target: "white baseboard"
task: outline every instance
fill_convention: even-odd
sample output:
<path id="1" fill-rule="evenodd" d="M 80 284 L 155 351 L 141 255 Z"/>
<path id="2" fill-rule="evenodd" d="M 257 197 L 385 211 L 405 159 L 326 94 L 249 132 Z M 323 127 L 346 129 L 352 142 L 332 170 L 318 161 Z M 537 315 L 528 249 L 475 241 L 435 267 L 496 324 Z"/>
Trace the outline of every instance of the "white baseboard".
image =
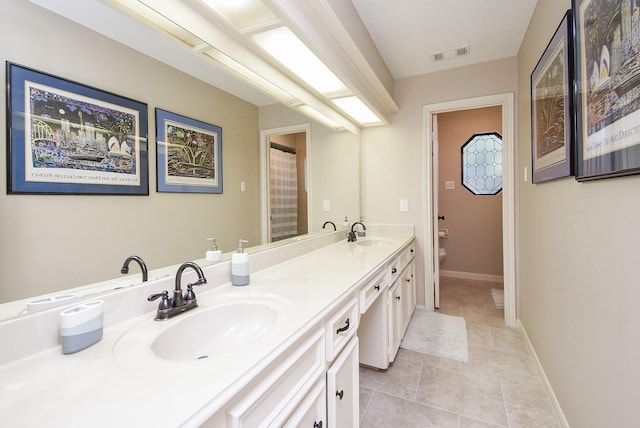
<path id="1" fill-rule="evenodd" d="M 449 277 L 465 279 L 469 279 L 485 281 L 494 282 L 504 282 L 504 276 L 476 273 L 466 272 L 452 271 L 444 270 L 440 270 L 440 275 L 444 277 Z"/>
<path id="2" fill-rule="evenodd" d="M 529 339 L 525 329 L 519 319 L 517 321 L 517 327 L 530 354 L 539 373 L 546 391 L 551 402 L 551 404 L 559 422 L 564 428 L 571 428 L 565 417 L 560 405 L 548 379 L 534 349 L 532 344 Z"/>

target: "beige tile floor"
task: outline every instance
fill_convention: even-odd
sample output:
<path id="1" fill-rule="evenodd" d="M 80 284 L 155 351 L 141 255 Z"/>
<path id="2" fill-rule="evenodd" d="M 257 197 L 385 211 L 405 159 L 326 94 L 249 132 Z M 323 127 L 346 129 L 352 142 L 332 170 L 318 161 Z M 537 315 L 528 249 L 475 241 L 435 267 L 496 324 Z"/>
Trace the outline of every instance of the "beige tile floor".
<path id="1" fill-rule="evenodd" d="M 407 428 L 413 427 L 462 428 L 501 427 L 560 427 L 537 371 L 517 330 L 506 327 L 503 312 L 495 307 L 491 294 L 491 288 L 501 288 L 503 284 L 481 281 L 442 277 L 440 313 L 465 317 L 468 335 L 469 363 L 417 353 L 401 349 L 389 369 L 382 371 L 360 367 L 360 427 Z"/>

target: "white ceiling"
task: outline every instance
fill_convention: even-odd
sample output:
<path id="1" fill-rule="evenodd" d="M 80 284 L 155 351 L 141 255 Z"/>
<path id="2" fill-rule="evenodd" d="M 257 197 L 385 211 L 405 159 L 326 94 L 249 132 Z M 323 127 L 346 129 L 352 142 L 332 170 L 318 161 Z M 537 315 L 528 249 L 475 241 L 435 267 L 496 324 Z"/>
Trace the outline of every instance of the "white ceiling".
<path id="1" fill-rule="evenodd" d="M 351 0 L 354 5 L 394 78 L 398 79 L 466 65 L 515 56 L 521 43 L 538 0 Z M 431 57 L 433 53 L 456 48 L 470 44 L 470 55 L 463 57 L 434 62 Z"/>

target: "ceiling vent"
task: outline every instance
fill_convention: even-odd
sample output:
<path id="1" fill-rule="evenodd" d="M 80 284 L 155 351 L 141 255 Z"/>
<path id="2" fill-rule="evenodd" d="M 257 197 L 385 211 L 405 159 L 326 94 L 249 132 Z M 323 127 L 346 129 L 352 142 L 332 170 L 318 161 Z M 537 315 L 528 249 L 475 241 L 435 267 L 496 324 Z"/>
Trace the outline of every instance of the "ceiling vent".
<path id="1" fill-rule="evenodd" d="M 470 45 L 465 45 L 460 47 L 432 54 L 432 57 L 435 62 L 447 59 L 452 59 L 460 56 L 464 56 L 470 54 Z"/>

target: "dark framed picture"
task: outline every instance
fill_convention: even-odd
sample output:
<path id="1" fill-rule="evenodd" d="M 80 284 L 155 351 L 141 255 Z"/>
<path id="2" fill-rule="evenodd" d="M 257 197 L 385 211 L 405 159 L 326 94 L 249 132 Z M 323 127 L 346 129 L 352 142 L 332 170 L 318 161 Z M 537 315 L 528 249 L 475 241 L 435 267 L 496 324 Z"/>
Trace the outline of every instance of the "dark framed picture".
<path id="1" fill-rule="evenodd" d="M 160 109 L 156 109 L 157 161 L 157 192 L 223 193 L 222 171 L 222 129 L 217 126 Z"/>
<path id="2" fill-rule="evenodd" d="M 7 62 L 6 66 L 7 84 L 7 191 L 11 194 L 25 194 L 76 194 L 148 195 L 147 105 L 143 103 L 45 73 Z"/>
<path id="3" fill-rule="evenodd" d="M 532 174 L 534 184 L 573 175 L 574 171 L 573 143 L 574 139 L 573 100 L 573 36 L 572 14 L 569 10 L 565 15 L 531 75 L 532 154 Z"/>
<path id="4" fill-rule="evenodd" d="M 576 125 L 577 167 L 576 178 L 581 181 L 640 173 L 640 34 L 638 17 L 640 4 L 634 0 L 573 0 L 576 48 Z"/>

